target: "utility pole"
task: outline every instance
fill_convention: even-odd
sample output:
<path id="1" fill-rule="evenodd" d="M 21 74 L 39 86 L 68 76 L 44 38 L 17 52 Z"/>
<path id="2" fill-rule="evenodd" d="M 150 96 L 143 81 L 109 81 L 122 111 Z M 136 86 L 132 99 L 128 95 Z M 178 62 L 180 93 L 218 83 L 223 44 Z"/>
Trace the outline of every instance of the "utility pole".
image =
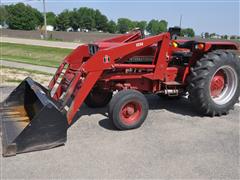
<path id="1" fill-rule="evenodd" d="M 47 22 L 46 13 L 46 9 L 45 0 L 43 0 L 43 8 L 44 22 L 44 34 L 45 40 L 47 37 Z"/>
<path id="2" fill-rule="evenodd" d="M 182 15 L 180 15 L 180 24 L 179 25 L 181 29 L 182 21 Z"/>

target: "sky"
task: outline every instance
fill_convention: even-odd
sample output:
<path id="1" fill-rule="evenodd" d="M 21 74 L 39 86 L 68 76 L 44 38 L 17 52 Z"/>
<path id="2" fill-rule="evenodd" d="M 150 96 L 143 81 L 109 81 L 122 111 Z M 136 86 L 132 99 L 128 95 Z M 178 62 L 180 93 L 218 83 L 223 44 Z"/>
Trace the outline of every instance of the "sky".
<path id="1" fill-rule="evenodd" d="M 218 33 L 216 34 L 240 35 L 240 0 L 77 0 L 46 0 L 46 7 L 47 11 L 52 11 L 57 14 L 66 9 L 70 9 L 84 7 L 88 7 L 98 9 L 111 20 L 117 21 L 118 18 L 128 18 L 132 20 L 146 20 L 157 19 L 159 20 L 164 19 L 168 21 L 168 27 L 179 25 L 180 21 L 180 17 L 182 14 L 182 27 L 185 28 L 189 27 L 194 29 L 197 35 L 199 35 L 203 32 Z M 9 4 L 19 2 L 24 2 L 41 11 L 43 10 L 42 0 L 0 0 L 4 4 Z"/>

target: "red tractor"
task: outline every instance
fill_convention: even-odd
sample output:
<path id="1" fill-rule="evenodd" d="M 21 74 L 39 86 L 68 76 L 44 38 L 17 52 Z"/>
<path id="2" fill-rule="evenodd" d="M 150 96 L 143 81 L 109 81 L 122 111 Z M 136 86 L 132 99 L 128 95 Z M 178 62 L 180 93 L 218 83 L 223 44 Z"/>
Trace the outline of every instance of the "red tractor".
<path id="1" fill-rule="evenodd" d="M 187 94 L 192 104 L 201 114 L 211 116 L 219 116 L 227 114 L 238 100 L 240 93 L 240 58 L 234 53 L 238 51 L 237 43 L 226 41 L 216 41 L 212 42 L 193 40 L 178 40 L 173 38 L 177 33 L 178 29 L 171 28 L 169 32 L 150 37 L 144 37 L 140 31 L 135 31 L 109 39 L 90 44 L 82 45 L 75 49 L 71 54 L 67 56 L 57 70 L 47 89 L 28 77 L 16 88 L 2 104 L 3 119 L 2 124 L 3 156 L 9 156 L 25 152 L 47 149 L 61 145 L 66 142 L 67 130 L 75 120 L 76 114 L 83 103 L 92 108 L 102 107 L 108 105 L 108 117 L 119 130 L 127 130 L 140 127 L 147 117 L 149 106 L 144 94 L 155 94 L 165 97 L 176 98 Z M 113 91 L 117 93 L 113 97 Z"/>

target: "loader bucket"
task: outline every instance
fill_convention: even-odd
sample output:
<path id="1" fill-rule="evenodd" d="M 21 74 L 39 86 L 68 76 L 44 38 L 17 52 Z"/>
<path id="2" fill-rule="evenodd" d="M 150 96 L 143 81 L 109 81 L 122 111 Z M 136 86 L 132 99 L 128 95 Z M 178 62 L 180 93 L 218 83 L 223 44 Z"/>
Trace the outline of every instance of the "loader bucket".
<path id="1" fill-rule="evenodd" d="M 21 153 L 40 150 L 49 149 L 58 146 L 63 145 L 66 141 L 67 134 L 67 130 L 68 126 L 65 114 L 60 111 L 57 104 L 52 99 L 48 94 L 48 90 L 43 87 L 28 77 L 13 91 L 1 105 L 2 125 L 2 134 L 3 156 L 12 156 Z"/>

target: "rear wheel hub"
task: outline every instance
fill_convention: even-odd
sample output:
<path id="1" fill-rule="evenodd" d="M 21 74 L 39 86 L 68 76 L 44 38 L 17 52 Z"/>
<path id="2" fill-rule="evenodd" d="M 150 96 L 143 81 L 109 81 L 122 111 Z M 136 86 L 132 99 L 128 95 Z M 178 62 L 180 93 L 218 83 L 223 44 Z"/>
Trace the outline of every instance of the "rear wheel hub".
<path id="1" fill-rule="evenodd" d="M 236 71 L 230 66 L 226 65 L 221 67 L 220 67 L 212 77 L 210 84 L 210 94 L 212 99 L 215 103 L 219 105 L 223 105 L 229 102 L 234 96 L 237 89 L 238 83 L 238 79 Z"/>

